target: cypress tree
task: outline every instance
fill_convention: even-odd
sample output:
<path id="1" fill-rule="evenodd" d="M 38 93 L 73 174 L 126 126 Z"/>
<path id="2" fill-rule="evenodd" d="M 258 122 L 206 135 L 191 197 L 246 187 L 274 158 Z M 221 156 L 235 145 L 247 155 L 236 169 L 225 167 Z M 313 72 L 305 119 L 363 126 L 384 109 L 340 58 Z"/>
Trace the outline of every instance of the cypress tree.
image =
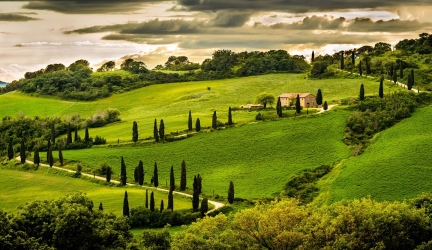
<path id="1" fill-rule="evenodd" d="M 160 212 L 161 214 L 164 209 L 164 202 L 165 201 L 161 200 L 160 207 Z"/>
<path id="2" fill-rule="evenodd" d="M 380 80 L 379 91 L 379 97 L 382 98 L 383 98 L 384 95 L 383 84 L 384 77 L 382 76 Z"/>
<path id="3" fill-rule="evenodd" d="M 46 162 L 49 163 L 49 150 L 51 147 L 50 139 L 49 141 L 48 139 L 47 146 L 47 153 Z"/>
<path id="4" fill-rule="evenodd" d="M 326 101 L 325 101 L 323 105 L 323 109 L 326 110 L 328 109 L 328 105 Z"/>
<path id="5" fill-rule="evenodd" d="M 40 165 L 40 161 L 39 148 L 37 147 L 35 147 L 34 157 L 34 161 L 33 159 L 35 165 L 39 166 Z"/>
<path id="6" fill-rule="evenodd" d="M 298 115 L 301 111 L 300 100 L 299 93 L 296 98 L 295 109 L 296 107 L 296 112 Z"/>
<path id="7" fill-rule="evenodd" d="M 365 96 L 364 84 L 361 84 L 360 89 L 359 99 L 362 101 L 364 100 Z"/>
<path id="8" fill-rule="evenodd" d="M 217 129 L 217 118 L 216 111 L 214 111 L 212 119 L 212 127 L 213 129 Z"/>
<path id="9" fill-rule="evenodd" d="M 155 187 L 158 187 L 158 171 L 157 164 L 155 161 L 154 167 L 153 182 Z"/>
<path id="10" fill-rule="evenodd" d="M 144 172 L 143 163 L 140 159 L 137 171 L 138 178 L 138 182 L 140 186 L 142 186 L 144 182 Z"/>
<path id="11" fill-rule="evenodd" d="M 126 164 L 125 166 L 123 155 L 121 158 L 121 174 L 120 178 L 121 177 L 120 183 L 123 187 L 124 185 L 125 187 L 127 178 L 126 173 Z"/>
<path id="12" fill-rule="evenodd" d="M 168 196 L 168 205 L 167 209 L 171 209 L 172 212 L 173 210 L 173 191 L 170 190 Z"/>
<path id="13" fill-rule="evenodd" d="M 355 66 L 355 53 L 354 49 L 351 53 L 351 55 L 352 65 Z"/>
<path id="14" fill-rule="evenodd" d="M 362 62 L 360 59 L 358 67 L 360 77 L 361 76 L 362 76 L 363 71 L 362 66 Z"/>
<path id="15" fill-rule="evenodd" d="M 191 131 L 192 131 L 192 119 L 191 110 L 189 110 L 188 123 L 188 130 Z"/>
<path id="16" fill-rule="evenodd" d="M 414 86 L 415 82 L 414 73 L 414 69 L 411 69 L 411 75 L 410 73 L 411 77 L 411 87 Z"/>
<path id="17" fill-rule="evenodd" d="M 197 118 L 196 123 L 196 132 L 200 132 L 201 129 L 200 120 L 201 119 Z"/>
<path id="18" fill-rule="evenodd" d="M 146 189 L 146 193 L 145 204 L 145 208 L 149 208 L 149 204 L 148 193 L 148 189 Z"/>
<path id="19" fill-rule="evenodd" d="M 50 147 L 48 151 L 48 162 L 50 167 L 52 168 L 54 161 L 53 155 L 52 152 L 52 148 Z"/>
<path id="20" fill-rule="evenodd" d="M 197 176 L 197 188 L 198 194 L 201 194 L 202 190 L 202 178 L 199 173 Z"/>
<path id="21" fill-rule="evenodd" d="M 180 186 L 180 190 L 183 191 L 186 189 L 186 164 L 184 160 L 183 160 L 181 164 L 181 175 Z"/>
<path id="22" fill-rule="evenodd" d="M 395 69 L 393 72 L 393 80 L 396 85 L 397 83 L 397 74 Z"/>
<path id="23" fill-rule="evenodd" d="M 14 152 L 13 148 L 12 139 L 11 139 L 8 144 L 8 159 L 11 160 L 14 158 Z"/>
<path id="24" fill-rule="evenodd" d="M 174 191 L 175 189 L 175 180 L 173 167 L 172 165 L 170 172 L 170 191 Z"/>
<path id="25" fill-rule="evenodd" d="M 110 166 L 107 166 L 106 171 L 106 181 L 109 182 L 110 182 L 112 173 L 112 170 Z"/>
<path id="26" fill-rule="evenodd" d="M 228 202 L 231 204 L 233 204 L 234 200 L 234 185 L 232 181 L 230 181 L 228 193 Z"/>
<path id="27" fill-rule="evenodd" d="M 316 101 L 317 105 L 322 105 L 323 101 L 322 93 L 321 89 L 318 89 L 317 95 L 316 97 Z"/>
<path id="28" fill-rule="evenodd" d="M 278 97 L 277 105 L 276 106 L 276 110 L 278 117 L 282 117 L 282 108 L 281 104 L 280 97 Z"/>
<path id="29" fill-rule="evenodd" d="M 101 211 L 103 211 L 103 207 L 102 202 L 100 202 L 99 209 Z"/>
<path id="30" fill-rule="evenodd" d="M 66 145 L 68 145 L 72 143 L 72 139 L 71 128 L 70 123 L 68 123 L 67 130 L 67 141 Z"/>
<path id="31" fill-rule="evenodd" d="M 80 139 L 78 135 L 78 128 L 76 125 L 75 129 L 74 140 L 74 142 L 78 142 Z"/>
<path id="32" fill-rule="evenodd" d="M 314 51 L 312 51 L 311 60 L 312 64 L 314 61 Z"/>
<path id="33" fill-rule="evenodd" d="M 341 51 L 341 55 L 340 53 L 341 57 L 341 60 L 340 64 L 341 70 L 344 70 L 344 51 Z"/>
<path id="34" fill-rule="evenodd" d="M 407 89 L 410 90 L 412 89 L 412 78 L 410 73 L 407 78 Z"/>
<path id="35" fill-rule="evenodd" d="M 399 78 L 401 78 L 402 80 L 403 76 L 403 68 L 402 59 L 400 62 L 400 67 Z"/>
<path id="36" fill-rule="evenodd" d="M 54 122 L 50 124 L 52 125 L 50 126 L 51 130 L 51 139 L 53 142 L 54 144 L 55 142 L 55 136 L 56 138 L 55 130 L 55 126 Z"/>
<path id="37" fill-rule="evenodd" d="M 26 156 L 25 149 L 24 140 L 21 141 L 20 151 L 20 155 L 21 163 L 24 164 L 26 160 Z"/>
<path id="38" fill-rule="evenodd" d="M 157 121 L 155 118 L 154 123 L 154 134 L 155 142 L 159 142 L 159 138 L 157 125 Z"/>
<path id="39" fill-rule="evenodd" d="M 155 204 L 154 197 L 154 193 L 153 190 L 150 196 L 150 209 L 151 211 L 155 211 Z"/>
<path id="40" fill-rule="evenodd" d="M 86 127 L 85 132 L 85 136 L 84 140 L 86 144 L 89 144 L 90 142 L 89 132 L 88 127 Z"/>
<path id="41" fill-rule="evenodd" d="M 132 135 L 132 140 L 133 142 L 137 142 L 138 138 L 138 126 L 136 121 L 133 122 Z"/>
<path id="42" fill-rule="evenodd" d="M 201 203 L 201 207 L 200 212 L 201 210 L 201 215 L 204 216 L 208 211 L 208 199 L 206 198 L 204 198 Z"/>
<path id="43" fill-rule="evenodd" d="M 193 195 L 192 203 L 193 211 L 196 212 L 197 212 L 199 207 L 199 196 L 198 192 L 195 192 L 194 190 Z"/>
<path id="44" fill-rule="evenodd" d="M 394 68 L 393 62 L 390 66 L 389 76 L 392 77 L 393 77 L 394 71 L 395 71 Z"/>
<path id="45" fill-rule="evenodd" d="M 139 166 L 135 167 L 134 172 L 134 181 L 135 183 L 138 182 L 138 167 Z"/>
<path id="46" fill-rule="evenodd" d="M 126 190 L 125 193 L 124 197 L 123 212 L 123 216 L 125 216 L 129 217 L 129 210 L 128 195 Z"/>
<path id="47" fill-rule="evenodd" d="M 161 141 L 162 139 L 162 142 L 165 138 L 165 128 L 163 119 L 161 119 L 160 122 L 159 133 L 159 137 Z"/>
<path id="48" fill-rule="evenodd" d="M 63 166 L 63 160 L 62 147 L 61 143 L 58 143 L 58 150 L 59 158 L 60 166 Z"/>
<path id="49" fill-rule="evenodd" d="M 370 65 L 368 58 L 365 58 L 366 68 L 366 74 L 369 75 L 371 74 L 371 70 Z"/>
<path id="50" fill-rule="evenodd" d="M 228 112 L 228 125 L 233 125 L 232 115 L 232 111 L 230 106 Z"/>

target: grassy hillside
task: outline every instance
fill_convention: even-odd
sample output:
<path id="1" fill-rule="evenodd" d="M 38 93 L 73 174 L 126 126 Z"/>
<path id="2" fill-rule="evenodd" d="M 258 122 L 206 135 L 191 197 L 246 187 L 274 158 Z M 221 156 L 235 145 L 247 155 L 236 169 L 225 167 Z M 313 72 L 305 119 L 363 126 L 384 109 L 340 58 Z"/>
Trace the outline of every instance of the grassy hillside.
<path id="1" fill-rule="evenodd" d="M 123 141 L 131 141 L 132 122 L 137 120 L 141 139 L 152 136 L 154 119 L 164 119 L 167 133 L 187 128 L 188 111 L 192 110 L 193 119 L 195 124 L 196 118 L 200 118 L 202 126 L 210 126 L 213 111 L 217 110 L 219 120 L 226 122 L 228 106 L 237 107 L 243 104 L 253 103 L 256 95 L 264 91 L 272 93 L 276 96 L 285 92 L 310 92 L 315 94 L 318 88 L 322 88 L 324 100 L 330 102 L 339 100 L 348 97 L 354 97 L 358 95 L 360 84 L 364 82 L 367 96 L 378 93 L 378 82 L 366 78 L 313 80 L 305 79 L 305 74 L 271 74 L 266 75 L 214 81 L 192 82 L 154 85 L 120 94 L 116 94 L 108 98 L 92 102 L 63 101 L 51 98 L 32 97 L 21 93 L 10 93 L 0 96 L 0 114 L 14 116 L 21 111 L 25 114 L 31 116 L 61 116 L 66 117 L 78 114 L 85 118 L 93 114 L 98 110 L 104 110 L 108 108 L 117 108 L 121 113 L 122 122 L 102 128 L 94 129 L 90 131 L 91 136 L 99 135 L 105 138 L 110 142 L 117 142 L 117 138 Z M 234 122 L 240 123 L 254 120 L 256 113 L 242 112 L 235 112 L 233 116 Z M 396 88 L 390 85 L 385 88 L 386 94 L 389 88 Z"/>
<path id="2" fill-rule="evenodd" d="M 432 192 L 432 182 L 429 180 L 432 175 L 432 170 L 431 161 L 429 156 L 432 145 L 432 130 L 429 117 L 432 117 L 432 107 L 429 106 L 416 111 L 411 118 L 407 119 L 382 133 L 378 136 L 372 145 L 360 156 L 346 160 L 341 166 L 342 167 L 320 185 L 325 186 L 329 185 L 329 190 L 328 202 L 334 202 L 343 199 L 350 199 L 364 197 L 370 195 L 372 199 L 383 201 L 384 200 L 399 200 L 408 199 L 424 192 Z"/>
<path id="3" fill-rule="evenodd" d="M 145 188 L 133 187 L 123 188 L 102 186 L 88 181 L 59 175 L 49 174 L 49 170 L 41 170 L 33 172 L 24 172 L 6 169 L 0 169 L 0 188 L 2 191 L 0 197 L 0 208 L 13 213 L 18 206 L 36 200 L 50 200 L 70 193 L 79 192 L 86 193 L 89 198 L 93 200 L 95 209 L 97 209 L 101 201 L 105 211 L 112 212 L 117 215 L 122 215 L 123 202 L 125 189 L 127 190 L 129 203 L 130 208 L 145 205 Z M 175 195 L 174 205 L 176 209 L 191 208 L 191 202 L 189 198 Z M 165 204 L 167 203 L 167 192 L 155 192 L 155 205 L 159 208 L 160 200 L 163 199 Z M 149 189 L 150 194 L 153 190 Z"/>
<path id="4" fill-rule="evenodd" d="M 187 164 L 188 182 L 188 187 L 192 186 L 193 175 L 200 174 L 203 178 L 203 191 L 208 194 L 214 193 L 226 196 L 229 181 L 233 180 L 235 184 L 235 194 L 240 197 L 254 197 L 269 196 L 282 190 L 288 176 L 303 169 L 333 163 L 349 156 L 351 152 L 346 145 L 341 142 L 348 111 L 339 110 L 321 115 L 298 119 L 287 119 L 269 122 L 261 122 L 225 130 L 200 134 L 184 140 L 170 143 L 138 147 L 118 147 L 96 148 L 63 152 L 65 159 L 80 161 L 86 165 L 95 166 L 100 163 L 106 161 L 112 166 L 117 177 L 120 166 L 120 157 L 124 156 L 127 167 L 128 176 L 132 177 L 139 160 L 143 160 L 146 173 L 145 180 L 149 181 L 152 175 L 154 162 L 158 162 L 159 174 L 159 182 L 164 185 L 169 178 L 169 170 L 171 166 L 175 167 L 176 179 L 179 184 L 181 161 L 185 160 Z"/>

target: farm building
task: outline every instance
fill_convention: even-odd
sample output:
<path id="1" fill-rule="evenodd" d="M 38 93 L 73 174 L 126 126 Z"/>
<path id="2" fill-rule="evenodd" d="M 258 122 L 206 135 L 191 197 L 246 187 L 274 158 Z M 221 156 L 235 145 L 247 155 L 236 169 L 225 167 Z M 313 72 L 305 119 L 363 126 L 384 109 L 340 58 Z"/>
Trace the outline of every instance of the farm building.
<path id="1" fill-rule="evenodd" d="M 309 93 L 284 93 L 279 96 L 281 101 L 281 105 L 284 106 L 290 106 L 290 101 L 294 100 L 294 103 L 292 104 L 295 104 L 295 100 L 298 94 L 300 98 L 300 105 L 305 108 L 317 107 L 316 101 L 316 97 L 313 95 Z"/>

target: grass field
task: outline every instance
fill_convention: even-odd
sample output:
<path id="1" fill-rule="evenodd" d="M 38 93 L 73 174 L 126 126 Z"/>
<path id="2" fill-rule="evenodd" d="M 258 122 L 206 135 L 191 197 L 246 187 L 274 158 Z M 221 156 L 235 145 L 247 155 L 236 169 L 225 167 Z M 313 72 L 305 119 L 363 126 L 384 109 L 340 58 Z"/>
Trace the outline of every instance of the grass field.
<path id="1" fill-rule="evenodd" d="M 31 202 L 35 200 L 49 200 L 56 199 L 67 194 L 78 192 L 86 193 L 89 198 L 93 200 L 95 209 L 97 210 L 101 201 L 105 211 L 112 212 L 117 215 L 122 215 L 123 202 L 125 189 L 128 193 L 129 208 L 145 205 L 145 188 L 135 187 L 130 187 L 124 188 L 103 186 L 84 180 L 50 173 L 50 169 L 26 172 L 7 169 L 0 169 L 0 189 L 2 190 L 0 196 L 0 209 L 10 212 L 15 211 L 18 206 L 23 205 L 27 202 Z M 190 209 L 192 205 L 190 198 L 175 195 L 174 205 L 175 209 Z M 158 208 L 162 198 L 167 205 L 167 193 L 155 191 L 155 204 Z M 149 188 L 149 197 L 152 190 Z"/>
<path id="2" fill-rule="evenodd" d="M 56 116 L 69 117 L 75 114 L 79 114 L 85 119 L 98 111 L 113 108 L 118 109 L 121 113 L 122 122 L 116 123 L 99 129 L 90 129 L 90 136 L 100 135 L 112 143 L 119 139 L 123 141 L 131 141 L 132 127 L 132 121 L 138 121 L 139 138 L 146 138 L 153 135 L 153 123 L 155 118 L 159 121 L 164 118 L 167 133 L 187 129 L 188 110 L 192 110 L 194 125 L 196 118 L 200 118 L 202 127 L 210 126 L 213 110 L 217 111 L 219 120 L 226 122 L 228 106 L 238 107 L 244 104 L 253 103 L 256 95 L 264 91 L 272 93 L 276 96 L 286 92 L 308 92 L 316 94 L 318 87 L 322 89 L 324 99 L 330 103 L 347 97 L 354 97 L 358 95 L 360 83 L 364 83 L 367 96 L 378 93 L 378 81 L 363 78 L 345 79 L 332 79 L 316 80 L 306 79 L 305 74 L 271 74 L 259 76 L 209 81 L 178 83 L 154 85 L 135 90 L 114 95 L 108 98 L 92 102 L 63 101 L 52 98 L 32 97 L 28 95 L 16 92 L 0 95 L 0 113 L 2 117 L 7 115 L 14 116 L 21 111 L 28 116 Z M 256 112 L 234 112 L 233 117 L 235 123 L 242 123 L 254 120 Z M 392 88 L 391 92 L 397 88 L 389 84 L 385 90 L 386 94 Z M 83 131 L 80 131 L 82 137 Z"/>
<path id="3" fill-rule="evenodd" d="M 367 150 L 362 155 L 346 160 L 334 174 L 320 184 L 328 187 L 327 203 L 331 203 L 343 199 L 351 199 L 369 196 L 373 199 L 381 201 L 386 200 L 391 201 L 409 199 L 414 197 L 424 192 L 432 192 L 432 184 L 431 180 L 432 172 L 431 158 L 429 157 L 432 146 L 432 127 L 430 121 L 432 114 L 432 106 L 416 110 L 411 118 L 407 119 L 391 128 L 381 133 Z"/>
<path id="4" fill-rule="evenodd" d="M 86 150 L 63 151 L 64 159 L 80 161 L 89 166 L 95 166 L 105 161 L 113 167 L 115 173 L 113 179 L 118 177 L 120 165 L 120 156 L 124 157 L 129 178 L 133 176 L 133 171 L 139 160 L 143 160 L 146 173 L 145 181 L 149 181 L 152 175 L 154 162 L 158 162 L 159 176 L 159 181 L 163 186 L 169 179 L 169 168 L 174 165 L 177 183 L 179 183 L 181 160 L 187 161 L 188 187 L 192 186 L 193 175 L 200 174 L 203 178 L 203 192 L 207 194 L 217 194 L 226 196 L 230 179 L 234 181 L 236 195 L 240 197 L 255 197 L 270 196 L 281 191 L 287 177 L 303 169 L 336 162 L 350 155 L 350 150 L 342 141 L 342 137 L 346 119 L 350 112 L 341 109 L 312 117 L 284 119 L 279 121 L 261 122 L 224 130 L 199 134 L 185 140 L 164 144 L 151 145 L 138 147 L 113 147 L 85 149 Z"/>

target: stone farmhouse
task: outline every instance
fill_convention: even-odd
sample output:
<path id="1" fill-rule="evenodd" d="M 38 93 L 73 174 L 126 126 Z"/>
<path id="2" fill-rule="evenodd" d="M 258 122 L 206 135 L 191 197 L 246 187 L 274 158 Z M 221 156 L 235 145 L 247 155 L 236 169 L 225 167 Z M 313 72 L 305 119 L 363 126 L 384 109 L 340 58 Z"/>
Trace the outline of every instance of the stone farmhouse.
<path id="1" fill-rule="evenodd" d="M 279 96 L 281 101 L 281 105 L 284 106 L 290 106 L 290 101 L 294 101 L 293 105 L 294 103 L 295 105 L 295 100 L 297 97 L 298 94 L 300 98 L 300 105 L 304 108 L 313 108 L 317 107 L 316 101 L 316 97 L 313 95 L 309 93 L 284 93 Z"/>

